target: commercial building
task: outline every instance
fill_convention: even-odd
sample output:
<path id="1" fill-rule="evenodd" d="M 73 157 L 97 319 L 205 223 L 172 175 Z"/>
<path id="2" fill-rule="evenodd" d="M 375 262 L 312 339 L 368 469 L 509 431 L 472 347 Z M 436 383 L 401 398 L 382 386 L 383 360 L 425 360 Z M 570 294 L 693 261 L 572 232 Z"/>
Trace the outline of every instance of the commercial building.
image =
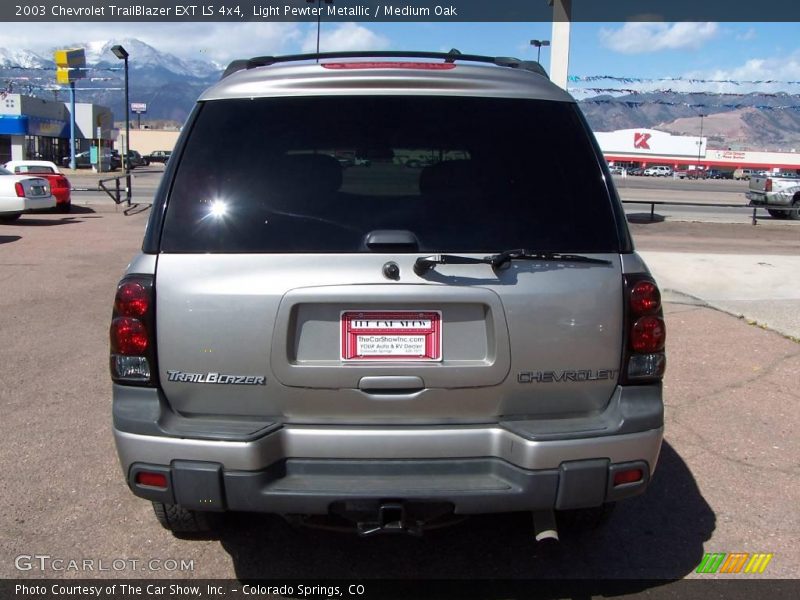
<path id="1" fill-rule="evenodd" d="M 144 155 L 148 154 L 154 151 L 167 150 L 172 150 L 181 132 L 176 130 L 130 129 L 131 139 L 130 148 L 138 151 Z M 124 140 L 125 132 L 121 130 L 116 146 L 119 149 L 125 146 Z"/>
<path id="2" fill-rule="evenodd" d="M 69 103 L 42 99 L 19 94 L 1 93 L 0 98 L 0 164 L 12 160 L 39 159 L 60 163 L 62 158 L 69 155 L 70 125 L 70 112 Z M 107 107 L 86 103 L 76 103 L 76 153 L 87 149 L 94 145 L 111 148 L 117 135 L 111 110 Z"/>
<path id="3" fill-rule="evenodd" d="M 764 152 L 736 151 L 707 148 L 707 137 L 689 136 L 677 136 L 659 130 L 642 128 L 619 130 L 611 132 L 594 132 L 604 155 L 609 163 L 644 167 L 656 165 L 665 165 L 674 168 L 714 168 L 730 171 L 740 168 L 799 170 L 800 166 L 800 153 L 788 152 Z"/>

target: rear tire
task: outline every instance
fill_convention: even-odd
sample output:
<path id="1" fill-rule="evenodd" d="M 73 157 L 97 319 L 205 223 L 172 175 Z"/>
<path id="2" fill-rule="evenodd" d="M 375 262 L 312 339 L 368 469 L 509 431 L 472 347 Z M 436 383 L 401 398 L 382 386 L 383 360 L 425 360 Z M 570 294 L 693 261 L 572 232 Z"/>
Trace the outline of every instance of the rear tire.
<path id="1" fill-rule="evenodd" d="M 557 511 L 557 521 L 559 528 L 568 531 L 585 531 L 598 529 L 606 523 L 612 514 L 615 507 L 615 502 L 604 504 L 598 507 Z"/>
<path id="2" fill-rule="evenodd" d="M 792 205 L 792 210 L 787 211 L 783 211 L 785 215 L 785 218 L 793 220 L 800 220 L 800 195 L 796 195 L 793 200 Z"/>
<path id="3" fill-rule="evenodd" d="M 71 210 L 71 206 L 72 208 L 71 202 L 67 202 L 67 203 L 58 204 L 56 208 L 57 211 L 61 213 L 69 213 Z"/>
<path id="4" fill-rule="evenodd" d="M 20 218 L 21 214 L 22 213 L 18 214 L 0 217 L 0 222 L 6 223 L 10 223 L 15 221 Z"/>
<path id="5" fill-rule="evenodd" d="M 208 513 L 190 510 L 179 505 L 156 502 L 152 502 L 153 509 L 157 520 L 166 529 L 174 533 L 202 533 L 211 531 L 212 527 Z"/>

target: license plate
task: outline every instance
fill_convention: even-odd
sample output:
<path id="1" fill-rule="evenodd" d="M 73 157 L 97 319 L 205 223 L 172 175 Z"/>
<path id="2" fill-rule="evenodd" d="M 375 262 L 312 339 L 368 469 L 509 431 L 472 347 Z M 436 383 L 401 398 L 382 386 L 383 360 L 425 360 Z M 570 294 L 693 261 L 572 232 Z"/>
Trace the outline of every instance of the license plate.
<path id="1" fill-rule="evenodd" d="M 34 196 L 43 196 L 47 194 L 47 188 L 44 186 L 32 186 L 30 187 L 31 195 Z"/>
<path id="2" fill-rule="evenodd" d="M 341 312 L 341 361 L 442 361 L 442 328 L 441 311 L 352 311 Z"/>

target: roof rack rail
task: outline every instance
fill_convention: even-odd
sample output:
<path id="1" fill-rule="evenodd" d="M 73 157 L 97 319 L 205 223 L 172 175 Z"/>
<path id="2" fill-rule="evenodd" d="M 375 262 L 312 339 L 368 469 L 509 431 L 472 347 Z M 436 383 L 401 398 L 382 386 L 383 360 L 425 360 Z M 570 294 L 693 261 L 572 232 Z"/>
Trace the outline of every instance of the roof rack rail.
<path id="1" fill-rule="evenodd" d="M 548 77 L 547 73 L 540 63 L 533 61 L 524 61 L 511 57 L 496 57 L 480 55 L 464 54 L 454 48 L 447 53 L 439 52 L 413 51 L 350 51 L 254 57 L 249 59 L 240 59 L 232 61 L 225 70 L 222 76 L 224 78 L 238 71 L 266 66 L 281 63 L 328 59 L 365 58 L 420 58 L 441 59 L 449 63 L 459 61 L 488 63 L 504 67 L 517 68 L 533 72 Z"/>

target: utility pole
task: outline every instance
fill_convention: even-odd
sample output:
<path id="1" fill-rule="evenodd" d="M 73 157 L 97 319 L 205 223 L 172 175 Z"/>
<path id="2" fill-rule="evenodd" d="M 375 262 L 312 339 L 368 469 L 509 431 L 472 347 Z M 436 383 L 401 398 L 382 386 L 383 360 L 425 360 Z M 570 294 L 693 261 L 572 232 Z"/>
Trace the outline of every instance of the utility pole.
<path id="1" fill-rule="evenodd" d="M 703 142 L 703 120 L 706 115 L 700 112 L 700 136 L 698 142 L 698 163 L 697 168 L 700 169 L 701 155 L 702 146 Z"/>

